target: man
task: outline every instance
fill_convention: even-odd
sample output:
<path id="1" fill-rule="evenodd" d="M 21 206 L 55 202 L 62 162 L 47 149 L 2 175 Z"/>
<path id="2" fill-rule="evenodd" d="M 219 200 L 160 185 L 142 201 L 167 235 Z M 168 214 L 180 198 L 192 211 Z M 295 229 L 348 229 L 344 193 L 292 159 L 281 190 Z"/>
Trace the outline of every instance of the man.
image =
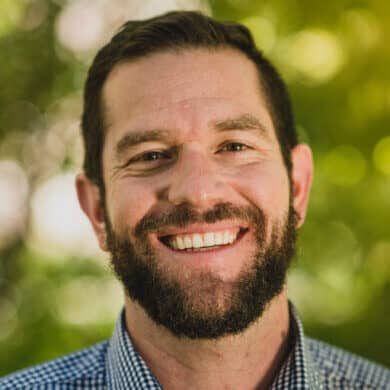
<path id="1" fill-rule="evenodd" d="M 125 308 L 110 340 L 73 354 L 5 378 L 0 384 L 2 389 L 21 388 L 160 389 L 390 389 L 389 370 L 326 344 L 305 337 L 297 313 L 287 298 L 285 283 L 287 268 L 293 256 L 297 229 L 303 224 L 312 180 L 312 159 L 309 146 L 298 143 L 288 96 L 284 84 L 275 69 L 256 48 L 248 30 L 239 24 L 218 22 L 195 12 L 174 12 L 144 21 L 129 22 L 97 55 L 91 67 L 85 87 L 85 103 L 82 124 L 86 153 L 83 173 L 77 177 L 76 184 L 80 205 L 92 224 L 101 248 L 111 254 L 112 266 L 125 288 Z"/>

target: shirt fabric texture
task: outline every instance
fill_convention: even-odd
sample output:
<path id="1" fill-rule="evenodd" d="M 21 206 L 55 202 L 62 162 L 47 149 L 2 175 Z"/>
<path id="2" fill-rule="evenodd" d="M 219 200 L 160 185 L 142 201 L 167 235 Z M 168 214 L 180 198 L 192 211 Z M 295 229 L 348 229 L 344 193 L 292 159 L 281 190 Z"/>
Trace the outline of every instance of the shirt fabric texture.
<path id="1" fill-rule="evenodd" d="M 118 320 L 111 339 L 82 350 L 34 367 L 20 371 L 0 379 L 0 390 L 17 389 L 50 390 L 101 389 L 113 390 L 132 389 L 150 389 L 157 390 L 162 388 L 134 347 L 126 330 L 123 310 Z M 283 364 L 270 389 L 274 390 L 297 389 L 355 389 L 366 389 L 379 390 L 390 389 L 390 370 L 386 368 L 350 353 L 320 341 L 309 338 L 304 335 L 302 324 L 294 307 L 290 302 L 290 309 L 292 344 L 289 355 Z"/>

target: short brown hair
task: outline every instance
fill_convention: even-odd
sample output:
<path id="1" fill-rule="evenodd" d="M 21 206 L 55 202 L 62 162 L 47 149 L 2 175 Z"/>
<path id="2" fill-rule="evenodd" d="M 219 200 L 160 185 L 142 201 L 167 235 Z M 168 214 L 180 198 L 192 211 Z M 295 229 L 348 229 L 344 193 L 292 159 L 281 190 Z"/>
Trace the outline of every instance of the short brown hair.
<path id="1" fill-rule="evenodd" d="M 113 67 L 120 62 L 140 58 L 158 52 L 170 50 L 180 50 L 190 48 L 200 48 L 217 49 L 223 47 L 230 47 L 238 50 L 254 62 L 258 70 L 260 82 L 265 95 L 285 163 L 289 174 L 291 170 L 290 150 L 298 143 L 290 101 L 285 84 L 276 69 L 263 55 L 257 48 L 249 30 L 241 24 L 232 22 L 221 22 L 197 12 L 191 11 L 174 11 L 142 21 L 129 21 L 124 24 L 119 32 L 97 54 L 89 70 L 84 92 L 84 109 L 82 117 L 82 132 L 85 149 L 84 168 L 86 176 L 104 190 L 104 183 L 102 171 L 102 154 L 104 142 L 104 121 L 102 99 L 102 91 L 104 83 Z"/>

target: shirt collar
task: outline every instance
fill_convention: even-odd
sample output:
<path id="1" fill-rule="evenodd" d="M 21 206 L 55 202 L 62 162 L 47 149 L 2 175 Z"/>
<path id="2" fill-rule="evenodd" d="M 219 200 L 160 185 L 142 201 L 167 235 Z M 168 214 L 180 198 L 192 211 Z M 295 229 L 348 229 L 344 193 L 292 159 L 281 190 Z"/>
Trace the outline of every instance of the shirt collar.
<path id="1" fill-rule="evenodd" d="M 107 378 L 108 388 L 113 390 L 131 388 L 142 388 L 154 390 L 162 390 L 162 387 L 153 375 L 142 358 L 136 350 L 126 330 L 124 310 L 122 310 L 109 344 L 107 360 Z M 293 345 L 289 354 L 273 383 L 270 390 L 282 390 L 294 388 L 298 388 L 304 390 L 320 390 L 323 388 L 317 371 L 316 371 L 309 352 L 305 346 L 305 340 L 303 327 L 296 309 L 289 301 L 290 321 L 292 340 Z"/>
<path id="2" fill-rule="evenodd" d="M 106 362 L 107 368 L 107 378 L 108 388 L 113 390 L 134 389 L 141 389 L 162 390 L 162 388 L 147 366 L 143 359 L 136 350 L 126 330 L 125 321 L 125 311 L 123 309 L 118 320 L 113 334 L 109 344 L 107 360 Z"/>
<path id="3" fill-rule="evenodd" d="M 295 307 L 289 300 L 290 324 L 290 332 L 292 339 L 292 346 L 288 356 L 281 368 L 271 387 L 271 390 L 281 390 L 293 388 L 298 388 L 304 390 L 321 390 L 323 387 L 321 383 L 319 375 L 315 367 L 310 354 L 306 346 L 303 326 Z"/>

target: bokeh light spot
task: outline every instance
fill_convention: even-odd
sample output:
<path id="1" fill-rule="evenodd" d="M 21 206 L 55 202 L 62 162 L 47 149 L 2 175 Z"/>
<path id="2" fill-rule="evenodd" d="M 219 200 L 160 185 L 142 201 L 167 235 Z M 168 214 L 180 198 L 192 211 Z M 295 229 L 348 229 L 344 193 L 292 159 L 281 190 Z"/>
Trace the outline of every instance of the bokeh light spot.
<path id="1" fill-rule="evenodd" d="M 211 12 L 207 1 L 201 0 L 167 0 L 163 1 L 159 0 L 150 0 L 146 1 L 142 0 L 131 0 L 133 8 L 133 15 L 133 19 L 143 19 L 148 18 L 167 12 L 177 10 L 198 10 L 203 12 L 207 14 Z M 135 5 L 136 11 L 134 8 Z"/>
<path id="2" fill-rule="evenodd" d="M 146 1 L 142 0 L 74 0 L 69 2 L 61 11 L 57 20 L 56 27 L 56 33 L 59 41 L 65 47 L 82 59 L 85 54 L 87 56 L 95 51 L 110 39 L 127 20 L 135 20 L 149 18 L 169 11 L 178 10 L 198 10 L 210 15 L 210 7 L 207 1 L 203 0 L 150 0 Z"/>
<path id="3" fill-rule="evenodd" d="M 381 172 L 386 175 L 390 175 L 390 136 L 382 138 L 375 146 L 373 153 L 373 160 L 376 168 Z"/>
<path id="4" fill-rule="evenodd" d="M 69 2 L 67 6 L 63 8 L 58 18 L 56 28 L 59 41 L 67 48 L 75 52 L 86 52 L 92 50 L 99 45 L 103 33 L 104 19 L 103 10 L 98 1 L 83 0 L 79 1 Z"/>
<path id="5" fill-rule="evenodd" d="M 56 309 L 62 322 L 74 325 L 83 325 L 94 324 L 108 321 L 113 322 L 123 304 L 122 291 L 121 285 L 114 279 L 103 280 L 92 276 L 84 276 L 71 280 L 59 289 L 57 299 L 58 304 Z"/>
<path id="6" fill-rule="evenodd" d="M 35 29 L 41 25 L 45 20 L 48 14 L 48 6 L 46 3 L 39 0 L 30 0 L 27 4 L 23 16 L 18 23 L 18 27 L 25 30 L 31 30 Z"/>
<path id="7" fill-rule="evenodd" d="M 37 250 L 49 255 L 54 255 L 60 253 L 64 256 L 70 256 L 74 255 L 81 256 L 95 256 L 100 252 L 94 235 L 87 219 L 83 214 L 78 203 L 74 183 L 75 179 L 75 175 L 71 173 L 65 173 L 53 177 L 40 185 L 34 193 L 32 197 L 31 208 L 32 206 L 32 215 L 30 244 Z"/>
<path id="8" fill-rule="evenodd" d="M 24 6 L 23 2 L 19 1 L 11 0 L 1 0 L 0 3 L 0 37 L 8 33 L 12 29 L 16 26 L 22 15 L 24 10 Z"/>
<path id="9" fill-rule="evenodd" d="M 367 163 L 362 153 L 355 147 L 351 145 L 342 145 L 336 147 L 324 156 L 323 165 L 324 172 L 330 182 L 342 186 L 353 186 L 359 183 L 365 176 L 367 169 Z"/>
<path id="10" fill-rule="evenodd" d="M 308 82 L 315 83 L 320 83 L 327 82 L 337 74 L 342 67 L 345 61 L 345 53 L 343 52 L 339 38 L 334 34 L 329 31 L 321 29 L 308 29 L 300 32 L 288 39 L 287 43 L 283 47 L 280 53 L 285 66 L 296 72 L 297 76 Z"/>

